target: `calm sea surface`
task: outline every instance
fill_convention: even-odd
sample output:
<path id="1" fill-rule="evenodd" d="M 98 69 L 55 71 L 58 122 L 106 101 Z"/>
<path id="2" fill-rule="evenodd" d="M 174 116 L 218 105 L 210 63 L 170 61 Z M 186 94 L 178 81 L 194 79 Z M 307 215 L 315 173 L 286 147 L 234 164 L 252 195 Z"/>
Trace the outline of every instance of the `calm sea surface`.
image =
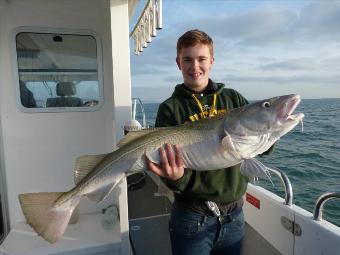
<path id="1" fill-rule="evenodd" d="M 293 203 L 311 212 L 313 211 L 314 205 L 317 198 L 325 192 L 332 191 L 340 191 L 340 99 L 310 99 L 302 101 L 296 111 L 305 113 L 304 124 L 304 129 L 301 133 L 301 125 L 296 128 L 281 139 L 277 144 L 275 150 L 272 154 L 265 157 L 259 158 L 262 162 L 271 165 L 284 171 L 292 182 L 294 197 Z M 323 217 L 337 225 L 340 226 L 340 200 L 334 199 L 325 204 Z M 274 188 L 268 180 L 261 179 L 258 184 L 281 196 L 284 197 L 283 187 L 277 177 L 273 176 Z M 159 104 L 144 104 L 147 123 L 153 127 Z"/>

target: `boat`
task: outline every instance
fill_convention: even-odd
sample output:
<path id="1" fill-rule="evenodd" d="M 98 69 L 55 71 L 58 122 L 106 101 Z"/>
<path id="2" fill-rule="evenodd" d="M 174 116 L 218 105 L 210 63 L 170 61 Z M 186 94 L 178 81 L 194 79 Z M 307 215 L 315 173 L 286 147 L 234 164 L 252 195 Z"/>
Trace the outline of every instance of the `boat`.
<path id="1" fill-rule="evenodd" d="M 170 242 L 167 227 L 172 197 L 171 191 L 164 196 L 159 196 L 157 187 L 158 177 L 151 175 L 139 174 L 123 180 L 108 199 L 98 205 L 84 198 L 79 206 L 78 222 L 69 225 L 61 240 L 53 245 L 40 238 L 25 221 L 18 200 L 18 194 L 30 192 L 65 191 L 73 187 L 73 167 L 78 156 L 107 153 L 115 149 L 118 142 L 124 135 L 123 126 L 136 116 L 131 98 L 130 49 L 130 36 L 135 40 L 135 54 L 141 54 L 153 39 L 161 25 L 161 0 L 148 0 L 141 13 L 135 13 L 140 0 L 58 0 L 0 0 L 0 206 L 0 255 L 90 254 L 95 255 L 118 254 L 171 254 Z M 282 198 L 257 185 L 249 184 L 244 200 L 245 204 L 246 232 L 242 254 L 316 254 L 340 254 L 340 228 L 322 218 L 323 205 L 328 200 L 340 196 L 338 191 L 321 195 L 316 204 L 314 214 L 294 205 L 292 189 L 287 176 L 282 171 L 274 171 L 284 184 L 286 196 Z M 138 23 L 132 32 L 128 29 L 133 16 L 138 15 Z M 142 128 L 147 124 L 141 123 Z"/>

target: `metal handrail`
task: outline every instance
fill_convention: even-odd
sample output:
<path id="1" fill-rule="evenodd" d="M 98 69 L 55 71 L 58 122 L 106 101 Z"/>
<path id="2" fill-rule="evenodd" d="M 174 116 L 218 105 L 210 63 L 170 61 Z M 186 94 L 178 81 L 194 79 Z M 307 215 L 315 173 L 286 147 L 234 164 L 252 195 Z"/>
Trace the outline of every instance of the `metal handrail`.
<path id="1" fill-rule="evenodd" d="M 156 37 L 156 30 L 162 29 L 162 0 L 148 0 L 145 5 L 143 10 L 137 22 L 129 36 L 133 38 L 135 42 L 135 54 L 138 55 L 142 52 L 144 47 L 145 49 L 148 45 L 152 41 L 152 37 Z"/>
<path id="2" fill-rule="evenodd" d="M 132 98 L 132 119 L 135 120 L 136 116 L 137 109 L 136 111 L 137 102 L 139 103 L 141 108 L 142 114 L 142 122 L 143 120 L 142 127 L 145 128 L 146 128 L 146 118 L 145 109 L 143 104 L 140 98 Z"/>
<path id="3" fill-rule="evenodd" d="M 153 0 L 147 0 L 147 1 L 142 11 L 140 16 L 139 16 L 138 20 L 135 25 L 131 32 L 130 31 L 129 37 L 132 37 L 134 33 L 135 33 L 145 14 L 147 12 L 151 5 L 153 5 L 156 7 L 155 10 L 153 10 L 157 16 L 157 17 L 155 25 L 155 29 L 162 29 L 162 0 L 157 0 L 151 1 Z"/>
<path id="4" fill-rule="evenodd" d="M 321 221 L 322 219 L 322 213 L 323 207 L 326 201 L 327 201 L 334 198 L 340 198 L 340 192 L 327 192 L 323 194 L 317 199 L 317 200 L 315 204 L 313 216 L 313 219 L 317 221 Z"/>
<path id="5" fill-rule="evenodd" d="M 292 186 L 288 177 L 284 172 L 278 169 L 270 168 L 266 168 L 270 171 L 274 173 L 279 177 L 282 182 L 285 189 L 285 205 L 292 206 L 293 198 L 293 193 Z"/>

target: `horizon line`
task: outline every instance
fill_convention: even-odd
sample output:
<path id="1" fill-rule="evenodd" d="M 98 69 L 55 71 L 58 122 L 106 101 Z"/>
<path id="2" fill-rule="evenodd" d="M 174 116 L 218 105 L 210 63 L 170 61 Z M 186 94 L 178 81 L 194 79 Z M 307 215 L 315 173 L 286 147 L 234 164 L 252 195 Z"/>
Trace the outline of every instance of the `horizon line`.
<path id="1" fill-rule="evenodd" d="M 335 98 L 330 97 L 327 97 L 323 98 L 301 98 L 301 100 L 319 100 L 336 99 L 340 99 L 339 97 L 333 97 Z M 157 103 L 159 104 L 163 102 L 165 100 L 161 101 L 149 100 L 144 100 L 140 97 L 139 97 L 143 103 L 144 104 Z M 264 98 L 260 99 L 247 99 L 250 101 L 257 101 L 264 100 Z"/>

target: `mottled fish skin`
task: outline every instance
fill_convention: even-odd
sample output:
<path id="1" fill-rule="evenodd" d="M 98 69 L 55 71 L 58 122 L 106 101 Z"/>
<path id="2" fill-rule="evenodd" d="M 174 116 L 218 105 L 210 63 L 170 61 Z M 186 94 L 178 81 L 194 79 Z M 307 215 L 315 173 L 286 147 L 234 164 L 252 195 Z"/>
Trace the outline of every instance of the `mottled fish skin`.
<path id="1" fill-rule="evenodd" d="M 75 196 L 80 196 L 85 195 L 113 182 L 114 178 L 119 174 L 124 173 L 129 171 L 133 172 L 147 170 L 144 158 L 144 154 L 154 162 L 159 163 L 159 158 L 158 149 L 167 143 L 180 145 L 182 150 L 184 163 L 186 167 L 191 168 L 197 166 L 197 170 L 217 169 L 221 161 L 225 166 L 225 161 L 209 160 L 208 161 L 200 160 L 198 165 L 194 159 L 203 158 L 199 156 L 210 153 L 214 160 L 219 156 L 222 160 L 224 155 L 227 155 L 226 151 L 221 147 L 221 140 L 223 129 L 223 120 L 226 116 L 220 116 L 213 119 L 191 124 L 174 127 L 155 129 L 147 134 L 137 138 L 115 151 L 107 155 L 102 162 L 81 181 L 74 189 L 60 197 L 56 203 L 57 207 Z M 236 163 L 229 161 L 229 164 L 237 164 Z M 205 168 L 209 165 L 206 163 L 210 163 L 210 168 Z M 202 150 L 207 150 L 210 152 L 205 152 Z"/>
<path id="2" fill-rule="evenodd" d="M 84 195 L 93 191 L 104 185 L 111 183 L 116 175 L 122 173 L 130 171 L 134 172 L 138 171 L 147 170 L 143 156 L 145 155 L 152 161 L 156 163 L 160 163 L 158 149 L 166 143 L 175 144 L 179 145 L 182 151 L 184 164 L 186 168 L 206 171 L 211 170 L 225 168 L 238 164 L 244 159 L 251 158 L 266 151 L 284 134 L 293 128 L 299 121 L 292 122 L 289 126 L 284 126 L 279 123 L 276 117 L 277 108 L 286 106 L 284 102 L 294 101 L 297 105 L 300 100 L 298 96 L 294 95 L 279 97 L 266 100 L 227 112 L 214 117 L 173 127 L 155 129 L 129 142 L 117 150 L 107 155 L 101 164 L 96 167 L 75 189 L 73 195 Z M 222 141 L 228 135 L 232 141 L 232 146 L 224 146 Z M 276 111 L 269 111 L 262 106 L 268 101 Z M 241 130 L 242 121 L 247 122 L 245 130 Z M 261 123 L 256 124 L 261 117 L 261 111 L 264 116 Z M 249 114 L 252 114 L 245 120 L 243 116 Z M 277 131 L 281 132 L 279 137 Z M 234 130 L 230 128 L 234 126 Z"/>
<path id="3" fill-rule="evenodd" d="M 120 180 L 125 177 L 126 173 L 146 170 L 144 155 L 156 163 L 160 163 L 158 149 L 166 144 L 177 144 L 181 148 L 185 167 L 198 170 L 211 170 L 229 167 L 240 163 L 266 151 L 282 136 L 295 127 L 303 119 L 303 114 L 291 114 L 299 103 L 301 98 L 297 95 L 288 95 L 273 98 L 254 103 L 240 108 L 234 109 L 214 117 L 173 127 L 168 127 L 128 134 L 123 140 L 119 149 L 106 155 L 90 156 L 84 156 L 79 158 L 75 173 L 76 185 L 73 189 L 58 196 L 52 193 L 24 194 L 19 196 L 21 205 L 27 221 L 43 238 L 52 243 L 59 240 L 66 228 L 69 219 L 75 207 L 84 195 L 99 202 L 107 197 Z M 37 217 L 39 208 L 39 201 L 48 201 L 51 205 L 49 209 L 49 217 L 41 216 L 42 220 Z M 246 169 L 245 173 L 253 174 L 251 169 Z M 61 218 L 65 224 L 57 225 Z M 92 158 L 95 163 L 91 163 Z"/>

